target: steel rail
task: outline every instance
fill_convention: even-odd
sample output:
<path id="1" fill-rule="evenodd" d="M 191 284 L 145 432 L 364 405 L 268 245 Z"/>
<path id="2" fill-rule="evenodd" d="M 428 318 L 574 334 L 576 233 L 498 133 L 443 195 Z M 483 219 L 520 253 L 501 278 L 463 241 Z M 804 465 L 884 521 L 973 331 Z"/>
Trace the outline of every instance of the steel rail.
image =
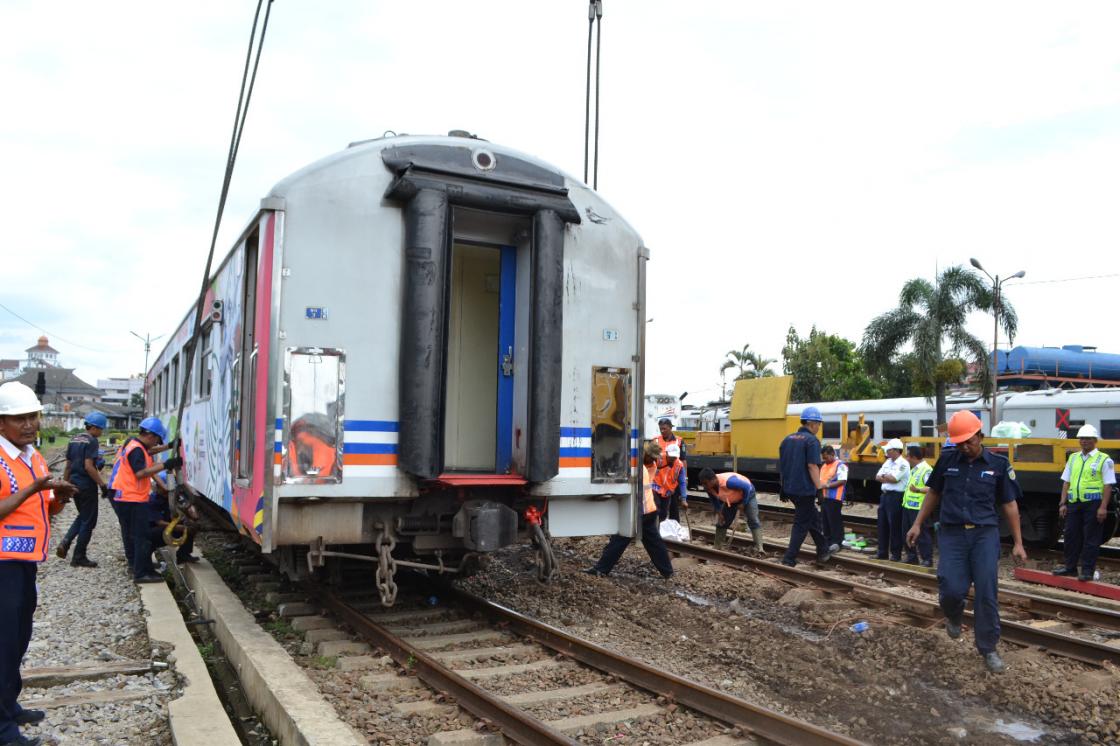
<path id="1" fill-rule="evenodd" d="M 432 657 L 393 634 L 352 607 L 333 592 L 320 588 L 316 594 L 324 607 L 370 642 L 386 651 L 399 665 L 412 672 L 426 684 L 453 697 L 459 704 L 478 718 L 492 722 L 507 737 L 526 746 L 541 744 L 561 744 L 565 746 L 575 746 L 578 742 L 555 730 L 542 721 L 511 705 L 439 663 Z"/>
<path id="2" fill-rule="evenodd" d="M 801 586 L 813 586 L 829 592 L 849 593 L 860 599 L 885 606 L 895 606 L 915 616 L 931 619 L 943 618 L 939 603 L 868 586 L 853 580 L 823 575 L 774 562 L 695 545 L 666 540 L 669 549 L 684 555 L 777 577 Z M 1092 665 L 1101 666 L 1105 661 L 1120 666 L 1120 649 L 1052 632 L 1009 620 L 1001 620 L 1001 636 L 1009 641 L 1069 657 Z M 972 621 L 973 612 L 966 610 L 963 618 Z"/>
<path id="3" fill-rule="evenodd" d="M 1000 602 L 1028 612 L 1068 622 L 1075 622 L 1120 632 L 1120 612 L 1064 600 L 1038 596 L 1020 591 L 1002 588 L 998 590 Z M 896 564 L 861 559 L 838 554 L 829 559 L 829 563 L 855 573 L 863 573 L 880 576 L 896 583 L 919 587 L 926 590 L 938 591 L 938 582 L 936 576 L 925 572 L 900 567 Z M 691 532 L 710 541 L 714 536 L 714 530 L 703 527 L 693 527 Z M 764 542 L 768 547 L 775 550 L 786 551 L 787 545 L 775 542 Z M 732 537 L 732 546 L 742 544 L 745 548 L 751 545 L 740 536 Z M 815 557 L 815 551 L 802 547 L 799 555 Z"/>
<path id="4" fill-rule="evenodd" d="M 816 745 L 856 744 L 860 742 L 809 723 L 765 708 L 619 654 L 513 610 L 456 588 L 449 588 L 450 594 L 460 603 L 499 621 L 513 632 L 591 667 L 614 675 L 637 687 L 664 697 L 723 722 L 740 727 L 760 739 L 777 744 Z"/>

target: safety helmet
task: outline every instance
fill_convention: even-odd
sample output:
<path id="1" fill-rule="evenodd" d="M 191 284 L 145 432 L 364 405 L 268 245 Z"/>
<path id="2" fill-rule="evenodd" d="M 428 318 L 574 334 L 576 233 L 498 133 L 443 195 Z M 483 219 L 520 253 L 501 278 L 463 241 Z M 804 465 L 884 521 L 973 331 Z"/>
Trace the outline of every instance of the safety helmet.
<path id="1" fill-rule="evenodd" d="M 108 425 L 108 421 L 106 415 L 97 411 L 93 411 L 86 415 L 84 419 L 84 424 L 88 426 L 96 427 L 104 430 Z"/>
<path id="2" fill-rule="evenodd" d="M 680 449 L 678 445 L 673 443 L 666 446 L 665 452 L 664 456 L 668 457 L 680 458 Z"/>
<path id="3" fill-rule="evenodd" d="M 949 439 L 953 444 L 959 444 L 969 439 L 982 429 L 982 422 L 975 414 L 967 410 L 961 410 L 953 414 L 948 423 Z"/>
<path id="4" fill-rule="evenodd" d="M 0 386 L 0 415 L 13 415 L 28 414 L 42 411 L 42 405 L 32 389 L 24 384 L 17 381 L 13 381 Z"/>
<path id="5" fill-rule="evenodd" d="M 800 418 L 803 421 L 818 422 L 823 422 L 823 417 L 819 409 L 813 406 L 808 406 L 801 413 Z"/>
<path id="6" fill-rule="evenodd" d="M 1081 426 L 1077 433 L 1077 438 L 1090 438 L 1097 439 L 1099 438 L 1099 434 L 1096 428 L 1090 424 L 1086 424 Z"/>
<path id="7" fill-rule="evenodd" d="M 139 425 L 140 430 L 149 432 L 159 437 L 161 442 L 167 441 L 167 431 L 161 420 L 156 417 L 148 417 L 141 421 Z"/>
<path id="8" fill-rule="evenodd" d="M 885 450 L 896 450 L 901 451 L 905 450 L 903 444 L 900 439 L 894 438 L 889 441 L 885 446 Z"/>

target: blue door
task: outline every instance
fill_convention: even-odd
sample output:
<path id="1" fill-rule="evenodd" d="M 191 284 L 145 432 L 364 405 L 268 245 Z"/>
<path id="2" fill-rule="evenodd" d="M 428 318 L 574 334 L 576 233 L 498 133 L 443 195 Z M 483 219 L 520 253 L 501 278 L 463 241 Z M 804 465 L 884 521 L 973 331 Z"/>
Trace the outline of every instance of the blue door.
<path id="1" fill-rule="evenodd" d="M 496 473 L 509 473 L 511 468 L 513 431 L 514 364 L 516 303 L 516 248 L 511 246 L 501 246 L 500 251 L 499 314 L 498 352 L 497 356 L 498 378 L 496 434 Z"/>

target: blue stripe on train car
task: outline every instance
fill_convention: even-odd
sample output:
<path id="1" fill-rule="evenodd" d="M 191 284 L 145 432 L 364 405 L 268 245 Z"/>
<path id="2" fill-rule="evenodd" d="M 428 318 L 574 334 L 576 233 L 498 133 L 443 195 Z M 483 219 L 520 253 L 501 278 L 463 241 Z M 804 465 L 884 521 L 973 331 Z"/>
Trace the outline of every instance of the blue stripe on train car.
<path id="1" fill-rule="evenodd" d="M 351 454 L 398 454 L 398 444 L 392 443 L 344 443 L 344 453 Z"/>
<path id="2" fill-rule="evenodd" d="M 559 455 L 561 458 L 586 457 L 591 457 L 592 453 L 591 448 L 574 448 L 570 447 L 566 448 L 563 447 L 559 449 Z"/>
<path id="3" fill-rule="evenodd" d="M 560 437 L 572 438 L 585 437 L 592 437 L 592 432 L 591 428 L 567 427 L 560 427 Z"/>
<path id="4" fill-rule="evenodd" d="M 349 431 L 378 432 L 399 432 L 399 423 L 395 421 L 363 420 L 344 420 L 344 430 Z"/>

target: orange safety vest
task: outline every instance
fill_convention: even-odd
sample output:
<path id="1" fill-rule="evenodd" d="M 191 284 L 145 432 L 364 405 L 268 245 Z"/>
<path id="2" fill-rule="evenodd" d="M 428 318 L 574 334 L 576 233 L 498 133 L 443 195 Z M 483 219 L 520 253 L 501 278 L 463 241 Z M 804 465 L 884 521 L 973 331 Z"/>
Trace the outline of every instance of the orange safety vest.
<path id="1" fill-rule="evenodd" d="M 50 535 L 49 514 L 55 513 L 53 494 L 47 489 L 28 498 L 17 508 L 0 522 L 0 560 L 17 560 L 39 562 L 46 559 Z M 4 449 L 0 447 L 0 499 L 6 498 L 31 485 L 37 477 L 46 475 L 49 470 L 45 461 L 38 451 L 33 451 L 30 466 L 20 457 L 10 458 Z"/>
<path id="2" fill-rule="evenodd" d="M 655 476 L 656 468 L 656 464 L 652 464 L 643 468 L 643 515 L 657 512 L 657 508 L 652 487 Z"/>
<path id="3" fill-rule="evenodd" d="M 128 461 L 128 456 L 131 451 L 137 448 L 141 449 L 145 458 L 145 468 L 150 467 L 154 461 L 144 446 L 138 439 L 132 439 L 120 452 L 110 478 L 110 488 L 116 492 L 113 499 L 119 502 L 148 502 L 151 489 L 151 476 L 139 480 Z"/>
<path id="4" fill-rule="evenodd" d="M 719 483 L 717 498 L 729 506 L 742 502 L 745 496 L 743 491 L 739 489 L 728 487 L 727 483 L 731 477 L 737 477 L 751 484 L 750 480 L 742 475 L 732 472 L 725 472 L 716 475 Z"/>
<path id="5" fill-rule="evenodd" d="M 681 456 L 683 456 L 683 441 L 674 433 L 674 440 L 667 440 L 660 434 L 654 439 L 661 448 L 661 455 L 657 463 L 658 468 L 664 468 L 667 464 L 667 459 L 665 452 L 669 444 L 676 444 L 682 451 Z"/>
<path id="6" fill-rule="evenodd" d="M 826 484 L 834 479 L 836 473 L 841 463 L 840 459 L 836 459 L 830 463 L 822 463 L 820 467 L 820 476 L 822 483 Z M 846 483 L 835 487 L 824 489 L 824 498 L 842 501 L 846 488 Z"/>
<path id="7" fill-rule="evenodd" d="M 672 466 L 666 466 L 659 468 L 654 478 L 654 483 L 660 487 L 663 495 L 670 495 L 675 493 L 678 489 L 681 477 L 684 470 L 683 462 L 678 458 Z"/>

